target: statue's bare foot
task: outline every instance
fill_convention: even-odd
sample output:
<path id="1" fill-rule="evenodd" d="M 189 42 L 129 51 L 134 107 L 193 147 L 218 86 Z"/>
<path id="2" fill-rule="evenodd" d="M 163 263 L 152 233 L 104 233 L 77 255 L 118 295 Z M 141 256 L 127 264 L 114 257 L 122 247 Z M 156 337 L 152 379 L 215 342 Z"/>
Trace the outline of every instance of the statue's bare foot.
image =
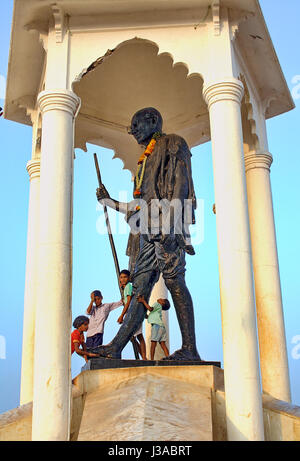
<path id="1" fill-rule="evenodd" d="M 191 351 L 192 350 L 185 348 L 183 348 L 176 351 L 172 354 L 168 356 L 163 358 L 163 360 L 170 361 L 201 361 L 201 359 L 196 349 Z"/>
<path id="2" fill-rule="evenodd" d="M 114 346 L 110 344 L 107 345 L 99 346 L 90 351 L 97 354 L 99 354 L 100 358 L 119 359 L 121 359 L 121 352 Z"/>

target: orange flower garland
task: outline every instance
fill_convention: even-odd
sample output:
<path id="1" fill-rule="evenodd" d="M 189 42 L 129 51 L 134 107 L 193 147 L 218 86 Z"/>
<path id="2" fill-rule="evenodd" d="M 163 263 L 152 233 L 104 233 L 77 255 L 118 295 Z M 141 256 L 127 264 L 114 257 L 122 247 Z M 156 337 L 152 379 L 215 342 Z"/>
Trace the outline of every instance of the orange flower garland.
<path id="1" fill-rule="evenodd" d="M 146 157 L 150 156 L 154 149 L 156 143 L 156 139 L 152 138 L 150 142 L 144 152 L 140 157 L 138 163 L 138 165 L 142 164 Z"/>
<path id="2" fill-rule="evenodd" d="M 145 168 L 147 159 L 152 153 L 155 147 L 157 140 L 161 135 L 162 134 L 158 132 L 153 135 L 153 136 L 142 155 L 140 157 L 138 161 L 138 167 L 135 178 L 136 185 L 136 189 L 135 189 L 133 194 L 135 198 L 137 198 L 141 196 L 141 188 L 144 176 Z M 140 176 L 139 175 L 141 169 L 142 167 L 142 170 Z"/>

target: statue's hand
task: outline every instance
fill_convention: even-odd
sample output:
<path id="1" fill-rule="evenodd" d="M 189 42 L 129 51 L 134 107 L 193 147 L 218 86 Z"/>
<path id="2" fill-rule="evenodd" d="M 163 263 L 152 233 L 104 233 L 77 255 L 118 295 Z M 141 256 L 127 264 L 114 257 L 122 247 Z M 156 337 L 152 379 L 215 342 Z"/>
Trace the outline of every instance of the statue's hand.
<path id="1" fill-rule="evenodd" d="M 100 201 L 104 199 L 110 198 L 110 196 L 104 185 L 103 184 L 98 188 L 97 188 L 96 192 L 97 200 Z"/>
<path id="2" fill-rule="evenodd" d="M 165 251 L 168 253 L 174 252 L 178 247 L 182 248 L 186 253 L 190 255 L 194 255 L 195 253 L 193 246 L 184 239 L 183 235 L 179 234 L 173 235 L 175 234 L 170 234 L 166 235 L 162 235 L 161 241 L 160 242 L 162 245 Z"/>
<path id="3" fill-rule="evenodd" d="M 182 234 L 177 234 L 176 236 L 176 240 L 179 247 L 183 249 L 187 254 L 191 255 L 195 255 L 195 251 L 192 245 L 186 241 Z"/>

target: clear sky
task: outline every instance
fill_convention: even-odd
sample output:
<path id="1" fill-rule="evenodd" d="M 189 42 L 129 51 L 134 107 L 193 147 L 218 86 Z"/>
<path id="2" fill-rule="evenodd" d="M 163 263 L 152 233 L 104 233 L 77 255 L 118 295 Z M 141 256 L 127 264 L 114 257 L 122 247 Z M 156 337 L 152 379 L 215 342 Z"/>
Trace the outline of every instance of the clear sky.
<path id="1" fill-rule="evenodd" d="M 283 4 L 281 0 L 262 0 L 261 4 L 271 36 L 289 86 L 295 99 L 297 109 L 267 122 L 270 151 L 274 158 L 271 174 L 284 307 L 287 342 L 293 402 L 300 405 L 300 333 L 299 310 L 300 291 L 299 276 L 300 245 L 299 241 L 300 215 L 298 202 L 299 198 L 300 144 L 300 114 L 299 110 L 300 92 L 299 27 L 300 0 L 288 0 Z M 0 143 L 2 166 L 2 177 L 0 183 L 1 211 L 1 252 L 0 303 L 1 307 L 0 340 L 0 413 L 19 405 L 19 400 L 22 336 L 29 180 L 25 165 L 31 156 L 31 128 L 2 119 L 0 121 Z M 73 287 L 72 311 L 73 319 L 84 312 L 89 302 L 90 291 L 98 288 L 103 292 L 104 301 L 115 301 L 120 298 L 107 236 L 97 233 L 102 215 L 95 198 L 97 183 L 92 154 L 97 152 L 101 167 L 103 181 L 113 197 L 118 197 L 119 191 L 127 191 L 130 197 L 132 187 L 131 174 L 122 168 L 122 162 L 117 159 L 112 160 L 113 152 L 89 145 L 87 153 L 76 149 L 74 188 Z M 211 147 L 209 143 L 193 150 L 192 166 L 195 178 L 196 194 L 200 204 L 197 235 L 203 236 L 195 246 L 196 256 L 187 258 L 187 281 L 194 301 L 198 348 L 203 359 L 223 361 L 215 218 L 211 210 L 214 199 Z M 6 78 L 13 0 L 2 0 L 0 7 L 0 107 L 4 104 Z M 125 252 L 128 234 L 123 232 L 124 226 L 118 223 L 115 238 L 121 268 L 128 267 Z M 173 308 L 170 312 L 171 351 L 180 346 L 179 341 L 180 334 Z M 118 309 L 110 315 L 105 328 L 104 343 L 110 341 L 117 331 Z M 72 357 L 72 376 L 78 374 L 84 362 L 80 357 Z M 130 345 L 124 349 L 124 357 L 134 357 Z"/>

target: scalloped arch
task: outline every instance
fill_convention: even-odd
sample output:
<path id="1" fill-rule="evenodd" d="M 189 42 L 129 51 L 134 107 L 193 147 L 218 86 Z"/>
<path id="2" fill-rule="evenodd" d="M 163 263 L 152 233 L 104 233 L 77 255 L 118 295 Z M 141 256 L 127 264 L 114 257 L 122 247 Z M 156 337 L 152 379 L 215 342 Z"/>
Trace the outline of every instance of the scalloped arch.
<path id="1" fill-rule="evenodd" d="M 191 109 L 191 116 L 189 119 L 187 111 L 177 110 L 175 117 L 168 117 L 168 121 L 165 125 L 167 129 L 168 122 L 176 125 L 182 121 L 183 130 L 190 130 L 187 135 L 193 137 L 192 146 L 199 144 L 204 135 L 209 130 L 201 128 L 197 134 L 199 139 L 195 140 L 195 135 L 190 135 L 191 130 L 195 131 L 194 126 L 200 123 L 199 117 L 206 109 L 206 105 L 203 101 L 202 95 L 203 77 L 200 73 L 194 72 L 190 74 L 188 64 L 182 61 L 174 62 L 174 58 L 173 54 L 164 50 L 160 52 L 159 44 L 148 39 L 136 37 L 120 42 L 117 46 L 112 49 L 108 49 L 104 54 L 96 59 L 87 67 L 82 70 L 72 82 L 72 90 L 76 93 L 80 93 L 79 89 L 81 84 L 87 76 L 94 72 L 102 65 L 107 62 L 115 56 L 117 52 L 131 45 L 144 45 L 148 47 L 149 56 L 156 60 L 161 61 L 165 69 L 169 69 L 169 72 L 175 71 L 174 77 L 174 81 L 186 83 L 188 86 L 183 91 L 188 90 L 190 99 L 194 91 L 198 91 L 196 100 L 199 101 L 199 110 Z M 114 151 L 114 158 L 119 158 L 124 164 L 124 169 L 130 169 L 131 172 L 133 167 L 128 167 L 127 161 L 124 162 L 124 153 L 120 154 L 118 146 L 116 147 L 113 142 L 108 136 L 101 145 Z M 94 143 L 95 136 L 86 134 L 84 128 L 77 138 L 76 147 L 81 149 L 87 152 L 87 143 Z M 112 117 L 103 117 L 102 122 L 119 131 L 125 131 L 127 127 L 125 126 L 124 121 L 117 120 Z M 168 81 L 163 83 L 168 87 Z M 199 90 L 195 90 L 196 86 Z M 181 130 L 177 129 L 178 133 Z"/>
<path id="2" fill-rule="evenodd" d="M 171 59 L 173 68 L 184 67 L 186 70 L 186 78 L 190 78 L 192 76 L 199 76 L 204 82 L 204 78 L 202 74 L 194 72 L 191 74 L 189 74 L 189 67 L 187 63 L 180 61 L 174 63 L 174 56 L 169 52 L 165 51 L 159 52 L 161 46 L 156 42 L 146 39 L 138 37 L 130 39 L 120 42 L 116 47 L 112 49 L 108 49 L 106 53 L 102 56 L 98 58 L 94 61 L 88 67 L 83 69 L 75 78 L 71 84 L 71 87 L 74 92 L 74 83 L 78 83 L 87 73 L 93 70 L 108 59 L 115 52 L 119 49 L 130 44 L 142 43 L 151 45 L 158 50 L 156 53 L 157 57 L 162 57 L 167 56 Z"/>

